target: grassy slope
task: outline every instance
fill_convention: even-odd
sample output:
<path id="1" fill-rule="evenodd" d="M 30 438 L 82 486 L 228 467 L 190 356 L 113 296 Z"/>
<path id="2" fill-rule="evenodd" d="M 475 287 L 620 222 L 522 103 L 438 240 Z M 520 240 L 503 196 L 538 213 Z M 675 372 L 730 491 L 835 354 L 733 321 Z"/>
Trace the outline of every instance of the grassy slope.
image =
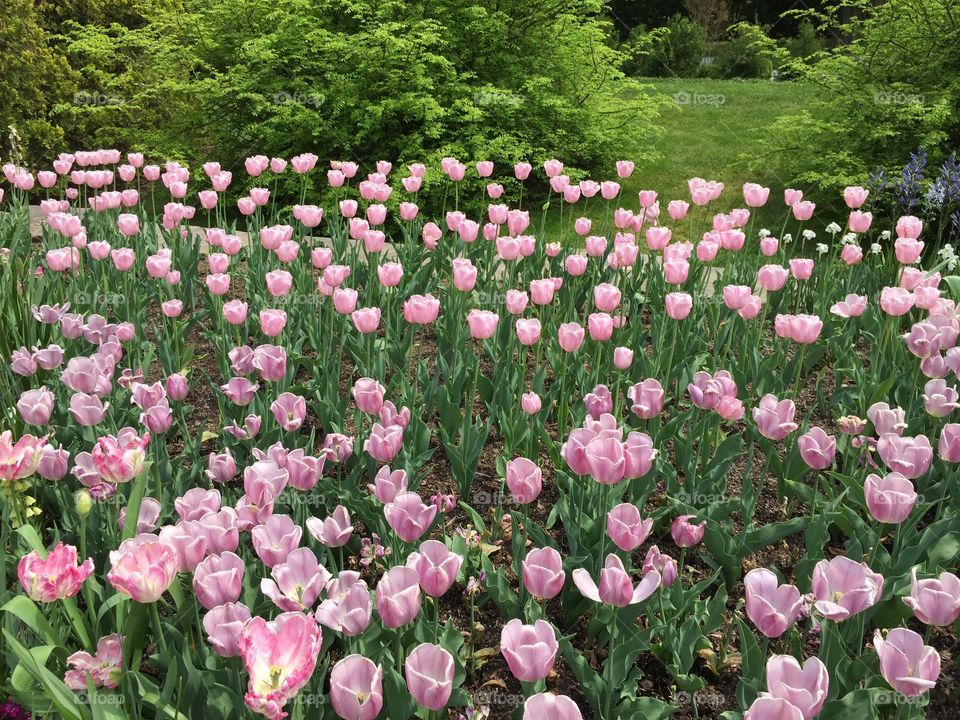
<path id="1" fill-rule="evenodd" d="M 761 132 L 778 116 L 796 112 L 807 102 L 809 90 L 797 84 L 783 82 L 700 79 L 656 79 L 644 80 L 658 91 L 674 99 L 678 105 L 664 109 L 660 122 L 665 131 L 655 147 L 661 159 L 637 167 L 633 175 L 623 185 L 623 207 L 638 208 L 637 192 L 642 189 L 657 189 L 663 210 L 671 199 L 689 200 L 687 180 L 695 176 L 724 182 L 726 187 L 719 202 L 712 206 L 717 213 L 744 206 L 741 188 L 746 181 L 756 181 L 771 187 L 770 203 L 757 216 L 757 228 L 765 225 L 779 231 L 785 211 L 782 201 L 782 190 L 787 182 L 770 169 L 752 174 L 748 168 L 760 152 L 759 139 Z M 623 157 L 629 159 L 639 155 L 636 144 L 627 135 L 624 139 Z M 598 221 L 601 211 L 588 208 L 586 214 Z"/>

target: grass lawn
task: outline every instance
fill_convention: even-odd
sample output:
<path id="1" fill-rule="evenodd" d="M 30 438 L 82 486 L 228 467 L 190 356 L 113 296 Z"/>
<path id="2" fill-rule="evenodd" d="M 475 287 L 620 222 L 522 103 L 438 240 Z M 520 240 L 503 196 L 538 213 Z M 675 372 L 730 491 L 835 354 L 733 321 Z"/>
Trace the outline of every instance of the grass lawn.
<path id="1" fill-rule="evenodd" d="M 749 166 L 754 165 L 761 150 L 759 139 L 763 131 L 779 116 L 793 113 L 801 109 L 809 99 L 809 88 L 794 83 L 756 80 L 672 79 L 655 78 L 643 80 L 658 92 L 673 98 L 675 105 L 664 108 L 659 124 L 665 129 L 655 148 L 660 155 L 658 160 L 638 165 L 631 177 L 623 183 L 623 207 L 638 208 L 636 192 L 643 189 L 657 190 L 663 212 L 671 199 L 689 200 L 687 180 L 695 176 L 723 182 L 726 187 L 714 211 L 719 212 L 744 206 L 741 189 L 744 182 L 755 181 L 771 187 L 770 202 L 757 215 L 756 228 L 766 226 L 775 232 L 780 230 L 786 211 L 782 201 L 782 191 L 786 181 L 771 170 L 751 172 Z M 624 140 L 623 158 L 639 157 L 636 143 L 627 135 Z M 599 219 L 600 207 L 586 211 L 596 223 Z"/>

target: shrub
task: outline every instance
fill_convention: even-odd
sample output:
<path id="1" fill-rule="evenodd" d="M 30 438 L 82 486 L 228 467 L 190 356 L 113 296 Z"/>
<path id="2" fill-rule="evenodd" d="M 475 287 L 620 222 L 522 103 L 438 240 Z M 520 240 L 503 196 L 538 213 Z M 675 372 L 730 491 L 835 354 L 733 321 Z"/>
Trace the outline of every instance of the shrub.
<path id="1" fill-rule="evenodd" d="M 636 75 L 671 77 L 669 76 L 690 77 L 699 75 L 706 47 L 706 33 L 702 26 L 679 14 L 672 17 L 667 26 L 649 31 L 640 30 L 633 42 L 633 48 L 638 57 L 630 67 Z"/>
<path id="2" fill-rule="evenodd" d="M 877 5 L 857 1 L 843 3 L 859 10 L 859 16 L 844 24 L 833 23 L 829 18 L 820 18 L 822 27 L 854 40 L 808 67 L 798 66 L 803 79 L 821 88 L 805 112 L 778 120 L 765 138 L 764 164 L 768 169 L 772 158 L 780 165 L 781 175 L 797 183 L 817 184 L 833 190 L 851 182 L 864 183 L 868 172 L 879 165 L 894 166 L 907 162 L 910 150 L 925 147 L 933 164 L 942 163 L 960 136 L 960 85 L 956 80 L 960 66 L 960 2 L 956 0 L 895 0 Z"/>

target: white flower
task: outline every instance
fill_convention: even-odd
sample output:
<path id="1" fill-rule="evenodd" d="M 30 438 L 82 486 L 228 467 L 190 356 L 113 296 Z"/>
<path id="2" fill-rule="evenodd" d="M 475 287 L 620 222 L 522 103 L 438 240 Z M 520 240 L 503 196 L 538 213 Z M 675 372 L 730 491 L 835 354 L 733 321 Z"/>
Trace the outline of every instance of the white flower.
<path id="1" fill-rule="evenodd" d="M 871 252 L 874 254 L 880 254 L 882 251 L 882 246 L 878 243 L 873 243 L 871 246 Z"/>
<path id="2" fill-rule="evenodd" d="M 793 238 L 792 239 L 792 234 L 788 233 L 783 235 L 782 241 L 786 244 L 792 242 Z"/>
<path id="3" fill-rule="evenodd" d="M 816 238 L 816 234 L 813 230 L 809 229 L 805 229 L 802 234 L 804 239 L 809 240 Z"/>
<path id="4" fill-rule="evenodd" d="M 937 252 L 945 262 L 948 269 L 952 270 L 960 264 L 959 259 L 953 247 L 949 245 L 945 245 Z"/>
<path id="5" fill-rule="evenodd" d="M 854 233 L 848 233 L 842 236 L 841 241 L 844 244 L 858 244 L 857 235 Z"/>
<path id="6" fill-rule="evenodd" d="M 827 244 L 819 243 L 816 247 L 818 254 L 822 255 L 828 252 L 829 248 Z"/>
<path id="7" fill-rule="evenodd" d="M 890 231 L 889 230 L 885 230 L 881 232 L 881 239 L 886 241 L 890 239 L 891 235 Z"/>
<path id="8" fill-rule="evenodd" d="M 831 222 L 824 230 L 832 235 L 836 235 L 837 233 L 841 232 L 841 227 L 835 222 Z"/>
<path id="9" fill-rule="evenodd" d="M 771 231 L 765 228 L 761 229 L 760 229 L 758 234 L 760 238 L 765 238 L 770 236 L 771 235 Z"/>

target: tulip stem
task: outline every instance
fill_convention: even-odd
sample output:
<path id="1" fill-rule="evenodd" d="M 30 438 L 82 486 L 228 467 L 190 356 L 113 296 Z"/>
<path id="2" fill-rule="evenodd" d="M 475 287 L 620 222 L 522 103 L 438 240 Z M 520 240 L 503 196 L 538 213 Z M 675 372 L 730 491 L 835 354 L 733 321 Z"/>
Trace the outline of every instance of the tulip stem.
<path id="1" fill-rule="evenodd" d="M 164 656 L 168 656 L 166 640 L 162 627 L 158 607 L 159 601 L 150 603 L 150 611 L 154 632 L 157 636 L 157 641 L 161 651 Z"/>
<path id="2" fill-rule="evenodd" d="M 614 653 L 618 620 L 618 608 L 613 606 L 613 619 L 610 628 L 610 638 L 608 644 L 608 653 L 604 669 L 606 698 L 605 699 L 604 720 L 611 720 L 611 705 L 614 692 L 612 675 L 614 662 Z"/>

